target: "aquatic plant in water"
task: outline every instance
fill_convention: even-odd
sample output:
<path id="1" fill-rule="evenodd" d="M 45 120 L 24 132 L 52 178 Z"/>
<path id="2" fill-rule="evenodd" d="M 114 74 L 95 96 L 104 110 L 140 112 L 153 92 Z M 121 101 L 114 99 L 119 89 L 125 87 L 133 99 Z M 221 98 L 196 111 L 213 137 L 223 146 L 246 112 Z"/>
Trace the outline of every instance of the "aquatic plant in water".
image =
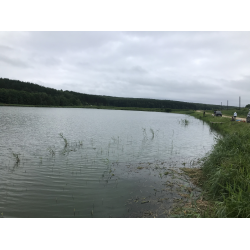
<path id="1" fill-rule="evenodd" d="M 155 134 L 154 135 L 154 131 L 151 127 L 150 129 L 151 134 L 152 132 L 152 138 L 150 139 L 153 139 Z"/>
<path id="2" fill-rule="evenodd" d="M 143 132 L 144 139 L 148 139 L 147 138 L 146 128 L 142 128 Z"/>
<path id="3" fill-rule="evenodd" d="M 14 153 L 13 152 L 13 156 L 14 156 L 16 160 L 16 164 L 18 164 L 20 161 L 19 155 Z"/>
<path id="4" fill-rule="evenodd" d="M 185 126 L 187 126 L 189 124 L 189 120 L 185 119 L 181 119 L 181 124 Z"/>
<path id="5" fill-rule="evenodd" d="M 63 133 L 59 133 L 60 137 L 63 139 L 65 144 L 65 148 L 69 145 L 67 140 L 63 135 Z"/>
<path id="6" fill-rule="evenodd" d="M 51 156 L 55 156 L 55 150 L 54 150 L 50 147 L 49 146 L 48 150 L 51 155 Z"/>

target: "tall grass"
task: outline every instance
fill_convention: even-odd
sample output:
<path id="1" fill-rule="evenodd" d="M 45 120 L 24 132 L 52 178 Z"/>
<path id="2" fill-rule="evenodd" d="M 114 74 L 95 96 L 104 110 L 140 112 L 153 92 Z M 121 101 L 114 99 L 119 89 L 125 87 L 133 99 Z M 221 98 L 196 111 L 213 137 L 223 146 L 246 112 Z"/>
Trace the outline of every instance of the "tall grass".
<path id="1" fill-rule="evenodd" d="M 206 177 L 204 187 L 213 198 L 217 200 L 216 204 L 217 216 L 220 217 L 250 217 L 250 159 L 249 155 L 250 149 L 250 129 L 246 130 L 242 130 L 229 134 L 218 140 L 217 144 L 215 146 L 213 151 L 204 161 L 203 168 L 202 166 L 203 173 Z"/>
<path id="2" fill-rule="evenodd" d="M 204 191 L 206 192 L 215 203 L 214 212 L 215 210 L 215 217 L 225 218 L 230 217 L 245 218 L 250 217 L 250 138 L 250 124 L 244 123 L 232 122 L 229 118 L 213 117 L 209 115 L 205 117 L 201 117 L 198 113 L 192 115 L 211 124 L 211 129 L 219 132 L 222 136 L 218 137 L 215 145 L 210 155 L 204 158 L 201 169 L 202 170 L 203 186 Z M 220 121 L 223 124 L 212 124 L 211 121 L 216 122 Z"/>

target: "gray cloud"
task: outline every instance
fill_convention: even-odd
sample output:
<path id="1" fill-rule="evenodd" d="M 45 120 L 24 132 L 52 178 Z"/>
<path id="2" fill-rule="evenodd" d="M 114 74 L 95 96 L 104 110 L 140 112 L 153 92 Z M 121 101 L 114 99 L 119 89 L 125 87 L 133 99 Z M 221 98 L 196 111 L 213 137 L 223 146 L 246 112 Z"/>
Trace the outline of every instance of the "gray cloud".
<path id="1" fill-rule="evenodd" d="M 107 95 L 126 97 L 134 97 L 177 100 L 194 102 L 219 104 L 228 100 L 231 105 L 238 105 L 238 97 L 242 96 L 242 106 L 250 103 L 248 91 L 250 91 L 250 32 L 0 32 L 0 63 L 1 73 L 0 77 L 4 77 L 37 83 L 47 87 L 92 94 Z"/>
<path id="2" fill-rule="evenodd" d="M 4 63 L 2 67 L 4 68 L 6 64 L 10 66 L 11 67 L 18 67 L 25 68 L 32 67 L 32 66 L 18 58 L 19 57 L 13 57 L 2 55 L 0 55 L 0 62 Z"/>

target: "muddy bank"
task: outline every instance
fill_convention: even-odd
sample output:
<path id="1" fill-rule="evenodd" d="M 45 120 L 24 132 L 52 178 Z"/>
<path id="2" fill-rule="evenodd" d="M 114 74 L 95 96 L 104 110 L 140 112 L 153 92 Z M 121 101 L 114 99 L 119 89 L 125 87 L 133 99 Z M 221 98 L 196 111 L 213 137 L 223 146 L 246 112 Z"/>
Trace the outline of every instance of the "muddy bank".
<path id="1" fill-rule="evenodd" d="M 198 201 L 201 205 L 206 206 L 204 198 L 202 195 L 202 191 L 198 184 L 193 180 L 198 179 L 189 174 L 192 173 L 199 172 L 199 159 L 188 163 L 176 161 L 169 162 L 144 163 L 127 165 L 128 171 L 135 179 L 138 178 L 138 182 L 136 182 L 135 191 L 131 193 L 131 199 L 127 200 L 125 205 L 127 208 L 129 218 L 159 218 L 182 217 L 188 210 L 192 209 L 193 205 Z"/>

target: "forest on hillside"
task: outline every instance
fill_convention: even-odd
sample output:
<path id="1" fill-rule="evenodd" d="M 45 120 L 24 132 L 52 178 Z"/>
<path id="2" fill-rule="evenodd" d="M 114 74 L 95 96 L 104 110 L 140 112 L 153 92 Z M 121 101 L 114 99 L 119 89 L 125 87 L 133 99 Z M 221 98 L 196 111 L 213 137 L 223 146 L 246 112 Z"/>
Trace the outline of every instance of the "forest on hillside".
<path id="1" fill-rule="evenodd" d="M 130 98 L 118 97 L 95 95 L 81 93 L 70 91 L 57 90 L 52 88 L 44 87 L 37 84 L 27 82 L 23 82 L 18 80 L 12 80 L 5 78 L 0 78 L 0 103 L 5 104 L 33 105 L 56 106 L 86 106 L 90 105 L 101 106 L 127 107 L 150 108 L 159 108 L 164 109 L 168 108 L 173 109 L 190 109 L 194 110 L 198 109 L 205 110 L 217 109 L 221 109 L 221 105 L 215 105 L 194 103 L 184 102 L 169 100 L 163 100 L 140 98 Z"/>

